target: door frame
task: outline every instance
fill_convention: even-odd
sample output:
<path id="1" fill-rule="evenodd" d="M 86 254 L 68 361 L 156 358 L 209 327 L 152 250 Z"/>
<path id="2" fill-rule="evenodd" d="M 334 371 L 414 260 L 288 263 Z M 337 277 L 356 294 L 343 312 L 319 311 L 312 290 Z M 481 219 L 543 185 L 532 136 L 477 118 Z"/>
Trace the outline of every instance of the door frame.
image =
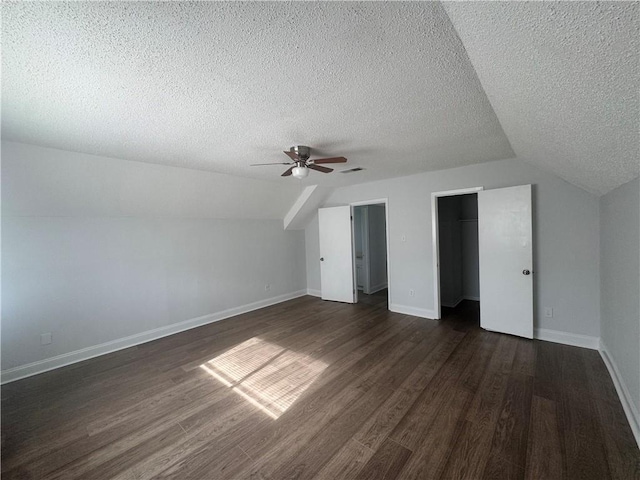
<path id="1" fill-rule="evenodd" d="M 352 268 L 353 272 L 353 279 L 355 287 L 354 298 L 354 303 L 358 303 L 358 295 L 355 258 L 355 239 L 353 234 L 354 224 L 353 219 L 354 211 L 354 207 L 360 206 L 377 205 L 384 205 L 385 209 L 385 223 L 386 245 L 387 286 L 388 294 L 388 305 L 391 305 L 391 264 L 389 252 L 390 252 L 389 237 L 389 205 L 388 198 L 379 198 L 370 200 L 354 202 L 350 203 L 351 208 L 352 226 L 352 240 L 351 245 L 353 252 L 353 264 Z"/>
<path id="2" fill-rule="evenodd" d="M 461 189 L 433 192 L 431 194 L 431 207 L 432 229 L 432 254 L 433 276 L 434 281 L 433 285 L 434 297 L 434 313 L 437 320 L 441 319 L 440 284 L 439 231 L 438 206 L 438 198 L 476 193 L 485 189 L 483 186 L 478 186 Z"/>

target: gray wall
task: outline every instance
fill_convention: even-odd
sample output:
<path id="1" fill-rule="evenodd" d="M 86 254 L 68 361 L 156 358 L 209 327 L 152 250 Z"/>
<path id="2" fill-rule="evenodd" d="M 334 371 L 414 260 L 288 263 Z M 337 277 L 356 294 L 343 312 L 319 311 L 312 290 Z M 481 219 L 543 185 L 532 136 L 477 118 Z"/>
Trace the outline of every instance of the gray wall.
<path id="1" fill-rule="evenodd" d="M 636 179 L 608 193 L 600 198 L 601 253 L 601 341 L 607 353 L 615 364 L 635 406 L 636 412 L 640 412 L 640 249 L 640 182 Z"/>
<path id="2" fill-rule="evenodd" d="M 337 189 L 325 203 L 329 206 L 388 197 L 390 244 L 390 262 L 389 275 L 391 303 L 427 314 L 433 314 L 433 266 L 431 238 L 431 192 L 442 191 L 478 186 L 497 188 L 529 183 L 534 184 L 534 251 L 535 327 L 596 337 L 600 337 L 599 266 L 599 213 L 598 198 L 552 175 L 516 160 L 512 159 L 356 185 Z M 307 243 L 308 265 L 313 265 L 308 271 L 308 288 L 319 289 L 319 276 L 313 262 L 317 263 L 318 249 Z M 317 235 L 317 217 L 312 220 L 307 232 L 308 238 Z M 554 307 L 554 318 L 544 318 L 542 313 L 545 306 Z M 415 289 L 415 297 L 409 296 L 409 289 Z"/>
<path id="3" fill-rule="evenodd" d="M 270 184 L 189 170 L 132 162 L 16 144 L 3 144 L 2 159 L 2 366 L 4 370 L 218 312 L 306 289 L 304 232 L 283 230 L 279 204 L 289 206 L 289 200 L 276 192 L 273 205 L 254 209 L 253 200 L 243 208 L 216 196 L 238 198 L 252 188 L 260 202 L 268 203 L 267 193 L 276 189 Z M 40 346 L 40 333 L 52 332 L 53 344 Z M 274 218 L 214 218 L 225 213 L 238 216 L 261 215 Z"/>

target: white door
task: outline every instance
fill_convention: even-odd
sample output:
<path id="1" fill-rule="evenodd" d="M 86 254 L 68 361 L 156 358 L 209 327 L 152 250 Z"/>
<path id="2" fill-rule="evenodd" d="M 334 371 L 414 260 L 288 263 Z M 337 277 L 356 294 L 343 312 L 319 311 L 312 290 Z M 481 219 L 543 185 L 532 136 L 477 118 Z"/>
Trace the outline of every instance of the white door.
<path id="1" fill-rule="evenodd" d="M 352 246 L 351 206 L 342 206 L 340 207 L 322 208 L 318 210 L 319 218 L 319 236 L 321 276 L 321 298 L 327 300 L 354 303 L 353 255 Z"/>
<path id="2" fill-rule="evenodd" d="M 519 186 L 478 192 L 479 274 L 480 286 L 480 319 L 481 327 L 488 330 L 529 338 L 533 338 L 533 282 L 531 185 Z"/>

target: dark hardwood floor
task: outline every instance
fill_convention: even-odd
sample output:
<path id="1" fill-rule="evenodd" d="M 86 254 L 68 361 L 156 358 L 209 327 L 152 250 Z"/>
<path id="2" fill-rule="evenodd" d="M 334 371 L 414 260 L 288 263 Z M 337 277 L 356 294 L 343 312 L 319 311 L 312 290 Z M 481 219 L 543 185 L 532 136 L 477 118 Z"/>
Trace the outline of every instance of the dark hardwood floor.
<path id="1" fill-rule="evenodd" d="M 439 322 L 395 314 L 368 304 L 346 305 L 304 297 L 291 301 L 3 386 L 2 391 L 2 478 L 93 479 L 193 478 L 202 479 L 371 479 L 494 478 L 558 479 L 562 478 L 629 479 L 640 477 L 640 454 L 607 371 L 597 352 L 487 332 L 479 329 L 475 302 L 464 303 Z"/>
<path id="2" fill-rule="evenodd" d="M 361 291 L 358 291 L 358 303 L 369 305 L 373 307 L 385 309 L 389 308 L 388 307 L 388 289 L 384 289 L 379 291 L 372 294 L 366 294 Z"/>

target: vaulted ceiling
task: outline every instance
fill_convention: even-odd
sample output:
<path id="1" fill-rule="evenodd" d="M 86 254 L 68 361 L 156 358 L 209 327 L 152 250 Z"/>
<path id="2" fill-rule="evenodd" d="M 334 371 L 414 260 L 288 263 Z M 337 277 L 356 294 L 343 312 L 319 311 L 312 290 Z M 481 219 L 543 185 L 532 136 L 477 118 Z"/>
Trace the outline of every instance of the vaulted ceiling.
<path id="1" fill-rule="evenodd" d="M 251 163 L 287 161 L 281 151 L 295 144 L 311 145 L 319 156 L 345 155 L 350 160 L 344 168 L 358 166 L 366 169 L 360 173 L 324 175 L 314 172 L 302 183 L 335 186 L 515 157 L 532 163 L 594 193 L 603 193 L 640 174 L 638 155 L 638 3 L 566 4 L 391 2 L 172 2 L 154 3 L 104 2 L 50 3 L 6 2 L 3 7 L 2 104 L 2 136 L 10 140 L 131 160 L 186 167 L 285 183 L 299 180 L 279 177 L 285 166 L 249 167 Z"/>
<path id="2" fill-rule="evenodd" d="M 463 43 L 485 91 L 517 156 L 592 192 L 602 194 L 640 175 L 640 68 L 640 2 L 498 2 L 474 2 L 464 3 L 446 2 L 445 8 Z"/>

